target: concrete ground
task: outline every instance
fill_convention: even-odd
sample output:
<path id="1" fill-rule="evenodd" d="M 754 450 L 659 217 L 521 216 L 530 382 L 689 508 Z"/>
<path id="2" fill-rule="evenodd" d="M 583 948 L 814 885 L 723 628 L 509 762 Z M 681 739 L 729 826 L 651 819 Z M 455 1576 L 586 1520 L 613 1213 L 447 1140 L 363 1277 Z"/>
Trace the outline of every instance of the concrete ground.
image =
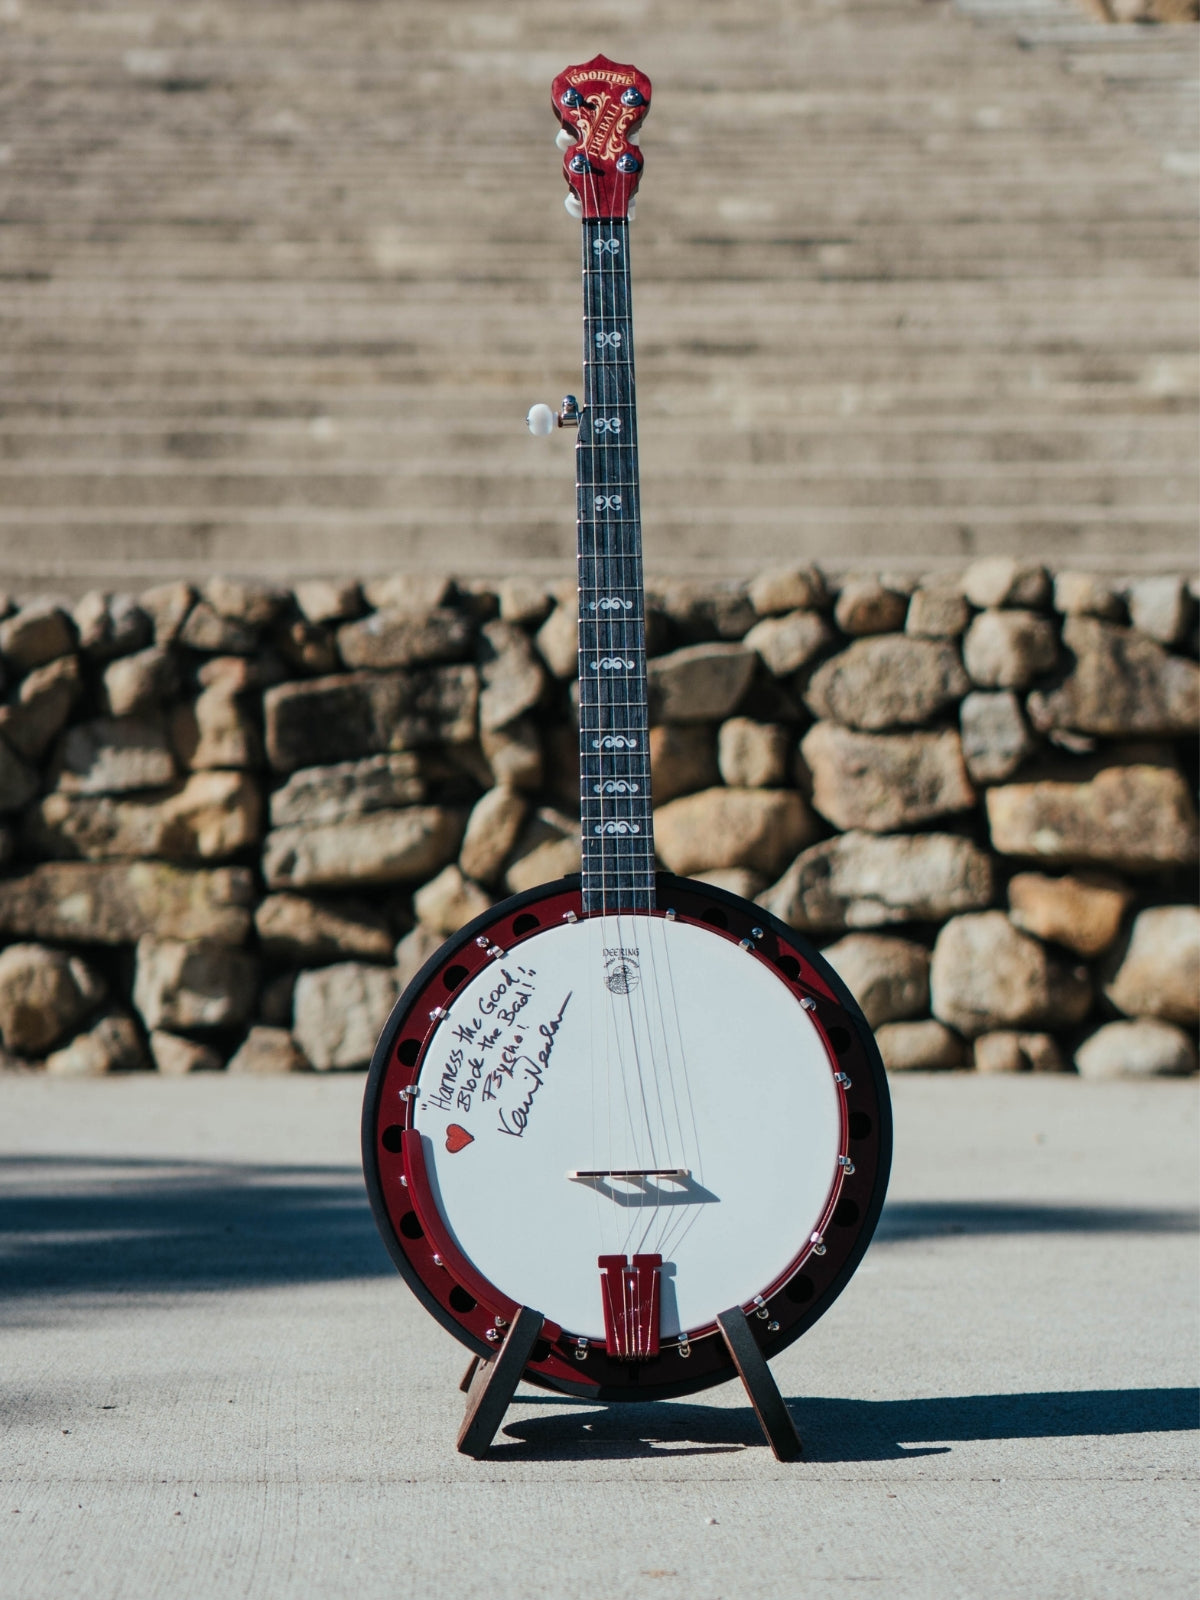
<path id="1" fill-rule="evenodd" d="M 897 1158 L 890 1203 L 875 1244 L 848 1291 L 820 1324 L 774 1364 L 806 1444 L 804 1463 L 781 1467 L 764 1448 L 739 1389 L 730 1385 L 686 1403 L 605 1409 L 523 1392 L 487 1464 L 455 1455 L 462 1350 L 418 1308 L 384 1256 L 363 1198 L 356 1148 L 361 1078 L 234 1079 L 83 1081 L 0 1078 L 4 1271 L 0 1535 L 6 1600 L 112 1597 L 552 1597 L 556 1600 L 698 1600 L 867 1593 L 890 1597 L 1190 1597 L 1196 1593 L 1196 1083 L 1086 1084 L 1072 1078 L 914 1078 L 896 1082 Z"/>

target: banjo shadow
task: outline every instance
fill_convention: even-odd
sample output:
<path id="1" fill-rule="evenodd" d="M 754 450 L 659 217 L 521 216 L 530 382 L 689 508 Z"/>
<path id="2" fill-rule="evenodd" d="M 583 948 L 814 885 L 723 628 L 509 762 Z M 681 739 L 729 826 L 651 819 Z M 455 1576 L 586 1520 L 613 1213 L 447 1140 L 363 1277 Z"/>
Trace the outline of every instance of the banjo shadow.
<path id="1" fill-rule="evenodd" d="M 806 1397 L 787 1400 L 803 1444 L 803 1460 L 811 1464 L 895 1461 L 950 1454 L 957 1443 L 1109 1436 L 1194 1430 L 1197 1426 L 1200 1391 L 1194 1388 L 1057 1391 L 880 1401 Z M 722 1454 L 767 1447 L 751 1407 L 719 1407 L 668 1401 L 583 1407 L 574 1398 L 520 1394 L 512 1403 L 554 1409 L 550 1415 L 515 1418 L 504 1425 L 492 1455 L 573 1461 L 656 1459 L 673 1456 Z"/>

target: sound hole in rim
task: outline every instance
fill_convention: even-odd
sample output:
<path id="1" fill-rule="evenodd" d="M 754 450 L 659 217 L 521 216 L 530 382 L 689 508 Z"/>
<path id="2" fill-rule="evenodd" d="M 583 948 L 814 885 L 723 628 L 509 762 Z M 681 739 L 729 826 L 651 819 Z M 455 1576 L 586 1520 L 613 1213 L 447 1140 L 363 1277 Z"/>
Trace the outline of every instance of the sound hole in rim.
<path id="1" fill-rule="evenodd" d="M 448 1297 L 450 1306 L 459 1313 L 464 1315 L 469 1313 L 475 1309 L 477 1302 L 462 1286 L 456 1284 L 451 1289 Z"/>
<path id="2" fill-rule="evenodd" d="M 785 954 L 777 957 L 776 964 L 780 971 L 790 980 L 795 981 L 799 979 L 801 970 L 799 962 L 796 958 L 790 955 Z"/>
<path id="3" fill-rule="evenodd" d="M 399 1154 L 402 1148 L 402 1138 L 404 1130 L 401 1125 L 394 1124 L 386 1127 L 381 1136 L 381 1143 L 384 1149 L 393 1154 Z"/>
<path id="4" fill-rule="evenodd" d="M 852 1044 L 852 1035 L 847 1029 L 839 1025 L 833 1025 L 828 1030 L 829 1041 L 836 1053 L 839 1057 L 845 1054 Z"/>
<path id="5" fill-rule="evenodd" d="M 540 919 L 531 913 L 526 912 L 519 915 L 514 921 L 512 930 L 514 935 L 520 936 L 530 932 L 541 925 Z"/>
<path id="6" fill-rule="evenodd" d="M 407 1239 L 416 1240 L 424 1237 L 424 1231 L 415 1212 L 410 1211 L 401 1218 L 399 1225 L 399 1230 Z"/>
<path id="7" fill-rule="evenodd" d="M 715 906 L 707 909 L 702 915 L 700 920 L 708 924 L 721 929 L 728 929 L 728 917 L 724 910 Z"/>
<path id="8" fill-rule="evenodd" d="M 840 1226 L 852 1226 L 859 1220 L 861 1213 L 858 1204 L 848 1197 L 844 1197 L 838 1203 L 834 1211 L 833 1218 L 834 1224 Z"/>
<path id="9" fill-rule="evenodd" d="M 872 1131 L 873 1125 L 872 1120 L 866 1112 L 860 1111 L 855 1111 L 850 1114 L 848 1121 L 848 1129 L 850 1138 L 855 1141 L 867 1138 Z"/>
<path id="10" fill-rule="evenodd" d="M 468 969 L 464 966 L 457 964 L 447 968 L 443 975 L 443 983 L 448 990 L 452 990 L 458 987 L 468 976 Z"/>
<path id="11" fill-rule="evenodd" d="M 812 1299 L 815 1292 L 815 1287 L 811 1279 L 806 1274 L 799 1274 L 787 1283 L 784 1292 L 787 1298 L 795 1304 L 803 1304 Z"/>
<path id="12" fill-rule="evenodd" d="M 416 1064 L 421 1049 L 421 1041 L 416 1038 L 407 1038 L 401 1042 L 396 1051 L 397 1059 L 404 1065 L 410 1067 Z"/>

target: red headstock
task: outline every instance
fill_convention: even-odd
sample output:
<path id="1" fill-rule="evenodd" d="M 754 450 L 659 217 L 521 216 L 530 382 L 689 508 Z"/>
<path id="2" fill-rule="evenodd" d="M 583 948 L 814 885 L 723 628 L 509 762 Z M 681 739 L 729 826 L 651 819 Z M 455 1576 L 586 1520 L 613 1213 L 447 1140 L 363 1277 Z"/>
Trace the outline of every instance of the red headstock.
<path id="1" fill-rule="evenodd" d="M 576 141 L 564 157 L 564 176 L 581 204 L 584 219 L 625 219 L 640 179 L 643 159 L 636 147 L 637 131 L 650 106 L 651 88 L 649 79 L 634 67 L 617 64 L 600 55 L 584 65 L 569 67 L 553 80 L 552 102 L 556 115 Z"/>

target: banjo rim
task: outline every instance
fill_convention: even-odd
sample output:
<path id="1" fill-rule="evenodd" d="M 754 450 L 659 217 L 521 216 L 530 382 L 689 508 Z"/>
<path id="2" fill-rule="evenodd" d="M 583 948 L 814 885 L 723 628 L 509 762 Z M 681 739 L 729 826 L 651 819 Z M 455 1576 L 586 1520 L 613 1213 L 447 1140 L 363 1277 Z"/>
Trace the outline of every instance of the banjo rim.
<path id="1" fill-rule="evenodd" d="M 822 1010 L 842 1013 L 853 1035 L 838 1055 L 854 1074 L 844 1093 L 847 1121 L 865 1114 L 870 1132 L 857 1142 L 853 1177 L 833 1186 L 839 1206 L 849 1185 L 853 1190 L 854 1219 L 829 1231 L 827 1247 L 834 1260 L 815 1262 L 807 1240 L 786 1270 L 757 1296 L 758 1316 L 771 1321 L 759 1343 L 768 1359 L 789 1346 L 829 1309 L 852 1277 L 873 1236 L 886 1195 L 892 1152 L 892 1119 L 886 1074 L 870 1027 L 846 985 L 804 937 L 765 910 L 722 888 L 662 872 L 657 874 L 657 916 L 679 901 L 701 904 L 677 907 L 680 918 L 737 941 L 752 925 L 765 933 L 764 947 L 783 945 L 809 966 L 832 1001 L 815 991 Z M 424 964 L 397 999 L 378 1039 L 367 1076 L 362 1113 L 362 1157 L 367 1192 L 377 1227 L 395 1267 L 426 1310 L 477 1357 L 492 1359 L 497 1349 L 463 1320 L 481 1321 L 473 1312 L 457 1312 L 434 1291 L 433 1282 L 459 1286 L 451 1264 L 434 1255 L 438 1272 L 428 1270 L 431 1246 L 421 1228 L 405 1240 L 389 1203 L 384 1168 L 389 1168 L 391 1193 L 397 1194 L 403 1155 L 381 1141 L 397 1124 L 383 1128 L 383 1100 L 388 1078 L 398 1071 L 415 1080 L 438 1017 L 421 1024 L 421 1051 L 411 1064 L 397 1062 L 396 1043 L 433 983 L 456 968 L 454 958 L 473 948 L 480 957 L 475 970 L 488 958 L 476 942 L 484 935 L 544 902 L 573 900 L 579 917 L 580 875 L 574 874 L 504 899 L 450 936 Z M 677 1346 L 664 1345 L 662 1354 L 675 1357 L 671 1377 L 642 1377 L 648 1363 L 606 1359 L 602 1346 L 591 1344 L 588 1366 L 606 1368 L 600 1381 L 566 1362 L 564 1348 L 543 1338 L 522 1381 L 578 1398 L 603 1402 L 679 1398 L 736 1377 L 735 1366 L 714 1326 L 692 1330 L 691 1359 L 681 1364 Z M 789 989 L 814 992 L 812 984 L 797 984 L 775 958 L 774 973 Z M 506 952 L 551 925 L 539 922 L 505 944 Z M 802 1301 L 787 1295 L 793 1284 L 809 1289 Z M 490 1285 L 499 1301 L 515 1304 L 500 1285 Z M 705 909 L 723 914 L 725 926 L 699 913 Z M 832 1071 L 838 1065 L 827 1037 Z"/>

